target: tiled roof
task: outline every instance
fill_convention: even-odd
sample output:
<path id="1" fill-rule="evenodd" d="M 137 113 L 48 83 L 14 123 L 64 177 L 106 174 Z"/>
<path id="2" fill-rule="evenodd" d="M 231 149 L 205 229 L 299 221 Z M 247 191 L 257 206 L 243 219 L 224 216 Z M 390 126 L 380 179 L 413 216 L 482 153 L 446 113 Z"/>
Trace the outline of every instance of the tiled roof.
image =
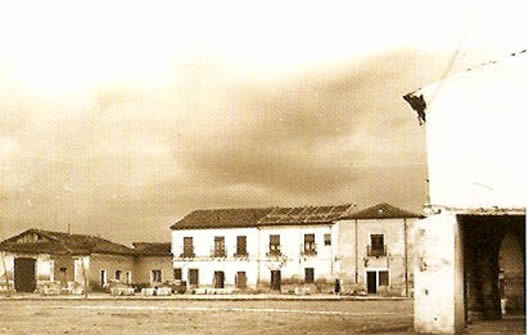
<path id="1" fill-rule="evenodd" d="M 272 208 L 241 208 L 239 209 L 218 209 L 196 210 L 187 215 L 182 219 L 171 226 L 172 230 L 181 229 L 193 229 L 216 228 L 250 227 L 255 226 L 259 219 L 271 212 Z"/>
<path id="2" fill-rule="evenodd" d="M 123 245 L 115 243 L 105 239 L 96 236 L 47 231 L 38 229 L 29 229 L 20 234 L 6 240 L 0 242 L 0 250 L 25 253 L 46 253 L 59 255 L 74 254 L 78 255 L 81 254 L 102 253 L 106 254 L 135 255 L 135 250 Z M 34 234 L 42 238 L 42 241 L 28 242 L 17 242 L 18 239 L 29 234 Z"/>
<path id="3" fill-rule="evenodd" d="M 381 203 L 371 207 L 358 211 L 342 217 L 342 219 L 378 219 L 401 218 L 422 218 L 423 215 L 415 213 L 402 209 L 392 206 L 386 203 Z"/>
<path id="4" fill-rule="evenodd" d="M 330 206 L 280 207 L 260 209 L 219 209 L 197 210 L 192 212 L 171 226 L 172 230 L 185 229 L 201 229 L 220 228 L 253 227 L 281 225 L 300 225 L 327 224 L 345 219 L 391 218 L 419 218 L 424 216 L 394 207 L 386 203 L 382 203 L 360 211 L 355 211 L 356 205 L 349 204 Z"/>
<path id="5" fill-rule="evenodd" d="M 137 242 L 133 242 L 134 250 L 138 256 L 172 256 L 171 249 L 171 243 L 157 243 Z"/>
<path id="6" fill-rule="evenodd" d="M 276 208 L 256 223 L 260 226 L 275 225 L 304 224 L 324 224 L 333 222 L 338 220 L 356 206 L 349 204 L 334 206 L 313 206 L 284 208 Z"/>
<path id="7" fill-rule="evenodd" d="M 350 205 L 341 205 L 339 206 L 315 206 L 293 207 L 282 207 L 254 209 L 220 209 L 198 210 L 192 212 L 171 226 L 172 230 L 181 229 L 231 228 L 240 227 L 251 227 L 275 225 L 306 224 L 320 224 L 333 222 L 349 211 L 354 206 Z"/>

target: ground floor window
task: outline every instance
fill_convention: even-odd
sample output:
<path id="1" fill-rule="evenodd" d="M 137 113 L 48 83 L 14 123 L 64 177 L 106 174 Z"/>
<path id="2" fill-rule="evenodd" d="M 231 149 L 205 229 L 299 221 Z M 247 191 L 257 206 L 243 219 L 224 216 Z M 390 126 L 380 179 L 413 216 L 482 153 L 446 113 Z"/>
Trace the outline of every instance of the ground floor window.
<path id="1" fill-rule="evenodd" d="M 121 270 L 116 270 L 115 273 L 115 280 L 118 280 L 118 282 L 121 278 Z"/>
<path id="2" fill-rule="evenodd" d="M 129 271 L 127 271 L 126 274 L 126 282 L 127 284 L 131 284 L 132 282 L 132 273 Z"/>
<path id="3" fill-rule="evenodd" d="M 152 273 L 152 280 L 153 282 L 157 282 L 161 283 L 162 281 L 162 274 L 161 270 L 157 269 L 153 270 L 152 269 L 151 275 Z"/>
<path id="4" fill-rule="evenodd" d="M 100 272 L 100 286 L 103 287 L 107 284 L 107 273 L 105 269 L 101 269 Z"/>
<path id="5" fill-rule="evenodd" d="M 174 268 L 173 272 L 174 280 L 182 280 L 182 269 L 180 268 Z"/>
<path id="6" fill-rule="evenodd" d="M 246 272 L 242 271 L 238 271 L 235 278 L 235 283 L 237 288 L 246 288 L 247 286 L 247 281 Z"/>
<path id="7" fill-rule="evenodd" d="M 379 286 L 389 286 L 389 272 L 387 271 L 379 271 Z"/>
<path id="8" fill-rule="evenodd" d="M 191 285 L 198 285 L 199 283 L 199 273 L 198 269 L 189 269 L 188 276 L 190 286 Z"/>
<path id="9" fill-rule="evenodd" d="M 314 268 L 305 268 L 305 283 L 313 283 L 314 281 Z"/>
<path id="10" fill-rule="evenodd" d="M 224 288 L 224 272 L 222 271 L 215 271 L 214 274 L 213 283 L 214 288 Z"/>

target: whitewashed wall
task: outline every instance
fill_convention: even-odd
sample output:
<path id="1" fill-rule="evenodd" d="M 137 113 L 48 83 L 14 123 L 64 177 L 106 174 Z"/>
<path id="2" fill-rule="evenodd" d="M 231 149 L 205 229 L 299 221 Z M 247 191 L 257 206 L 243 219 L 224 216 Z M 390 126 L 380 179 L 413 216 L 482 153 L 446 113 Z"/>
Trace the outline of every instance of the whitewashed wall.
<path id="1" fill-rule="evenodd" d="M 325 278 L 331 280 L 335 273 L 334 265 L 334 258 L 336 254 L 337 242 L 337 234 L 333 233 L 332 225 L 314 225 L 310 226 L 306 225 L 298 226 L 274 226 L 260 228 L 260 243 L 259 247 L 265 259 L 261 264 L 261 281 L 271 281 L 271 270 L 281 270 L 281 279 L 295 278 L 304 280 L 305 272 L 304 268 L 314 268 L 314 280 Z M 287 259 L 285 263 L 281 265 L 276 262 L 270 261 L 265 256 L 269 251 L 269 245 L 270 235 L 280 235 L 281 249 L 281 253 Z M 314 234 L 317 254 L 313 256 L 302 256 L 301 253 L 304 249 L 304 234 Z M 324 234 L 332 234 L 332 246 L 324 246 Z"/>
<path id="2" fill-rule="evenodd" d="M 325 278 L 331 280 L 336 272 L 334 259 L 337 248 L 337 233 L 335 225 L 314 225 L 310 226 L 287 226 L 248 228 L 202 229 L 172 230 L 172 251 L 175 256 L 173 264 L 174 268 L 182 268 L 182 280 L 188 280 L 188 269 L 199 269 L 199 285 L 212 286 L 215 271 L 223 271 L 225 276 L 225 286 L 235 285 L 235 276 L 238 271 L 246 272 L 247 284 L 254 287 L 259 283 L 269 283 L 271 279 L 271 270 L 281 270 L 281 279 L 294 278 L 304 280 L 305 268 L 314 268 L 314 280 Z M 269 235 L 277 234 L 281 236 L 281 252 L 285 257 L 286 262 L 282 262 L 266 256 L 269 251 Z M 304 244 L 304 234 L 315 234 L 317 256 L 301 256 Z M 224 236 L 227 256 L 226 258 L 212 258 L 211 255 L 214 249 L 214 236 Z M 237 236 L 247 236 L 247 258 L 236 258 L 232 256 L 236 251 Z M 178 256 L 183 253 L 183 237 L 192 237 L 195 257 L 191 259 L 182 259 Z M 329 232 L 332 236 L 331 246 L 324 246 L 324 236 Z"/>
<path id="3" fill-rule="evenodd" d="M 426 131 L 430 187 L 431 204 L 462 208 L 476 208 L 497 206 L 504 208 L 516 208 L 525 206 L 527 185 L 526 170 L 526 122 L 527 118 L 526 97 L 528 90 L 528 57 L 525 53 L 517 56 L 503 59 L 494 64 L 489 64 L 451 77 L 444 81 L 418 91 L 414 95 L 423 94 L 426 102 Z"/>
<path id="4" fill-rule="evenodd" d="M 223 271 L 225 279 L 225 286 L 231 286 L 235 285 L 235 276 L 237 272 L 242 271 L 246 272 L 247 280 L 247 284 L 251 286 L 256 286 L 258 278 L 258 265 L 257 261 L 259 256 L 258 243 L 258 232 L 256 228 L 226 228 L 222 229 L 199 229 L 177 230 L 172 230 L 172 250 L 174 257 L 173 268 L 182 268 L 182 279 L 188 281 L 188 275 L 189 269 L 198 269 L 199 273 L 199 281 L 200 285 L 209 286 L 213 285 L 214 275 L 214 271 Z M 214 240 L 215 236 L 221 236 L 225 237 L 226 258 L 212 258 L 211 255 L 214 249 Z M 184 237 L 192 237 L 195 257 L 192 259 L 183 260 L 178 257 L 183 253 L 183 241 Z M 237 241 L 237 236 L 246 236 L 246 244 L 248 255 L 248 259 L 232 257 L 236 253 Z"/>
<path id="5" fill-rule="evenodd" d="M 258 251 L 257 247 L 258 243 L 258 233 L 256 228 L 226 228 L 222 229 L 199 229 L 177 230 L 172 230 L 172 253 L 177 257 L 183 253 L 183 237 L 192 237 L 193 239 L 194 252 L 197 257 L 204 256 L 210 256 L 214 249 L 214 240 L 215 236 L 224 236 L 227 256 L 232 256 L 236 251 L 237 236 L 247 236 L 247 250 L 250 256 L 258 256 Z"/>
<path id="6" fill-rule="evenodd" d="M 7 253 L 2 252 L 0 255 L 0 290 L 7 290 L 6 281 L 6 273 L 10 288 L 13 289 L 14 287 L 14 256 Z"/>

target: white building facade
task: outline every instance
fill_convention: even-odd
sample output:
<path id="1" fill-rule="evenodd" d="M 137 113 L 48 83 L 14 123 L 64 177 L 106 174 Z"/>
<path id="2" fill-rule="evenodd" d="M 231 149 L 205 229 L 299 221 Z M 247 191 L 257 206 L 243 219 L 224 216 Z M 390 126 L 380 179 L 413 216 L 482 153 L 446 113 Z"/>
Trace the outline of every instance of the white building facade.
<path id="1" fill-rule="evenodd" d="M 265 289 L 287 291 L 299 286 L 309 286 L 318 292 L 329 293 L 337 289 L 349 293 L 360 292 L 378 294 L 380 286 L 393 287 L 392 293 L 399 295 L 409 295 L 406 262 L 408 258 L 407 234 L 411 235 L 412 223 L 419 215 L 397 209 L 387 204 L 381 204 L 359 212 L 352 205 L 312 207 L 262 209 L 235 209 L 199 210 L 191 213 L 172 226 L 172 248 L 175 279 L 185 280 L 190 288 L 235 289 Z M 340 281 L 336 288 L 336 280 Z"/>

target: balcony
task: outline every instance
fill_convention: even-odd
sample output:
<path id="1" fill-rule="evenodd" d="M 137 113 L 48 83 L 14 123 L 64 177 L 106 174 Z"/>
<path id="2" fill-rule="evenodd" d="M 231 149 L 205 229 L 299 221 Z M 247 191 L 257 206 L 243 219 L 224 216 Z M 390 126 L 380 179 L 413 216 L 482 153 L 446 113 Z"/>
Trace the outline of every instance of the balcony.
<path id="1" fill-rule="evenodd" d="M 193 253 L 195 252 L 184 252 L 179 255 L 179 258 L 193 258 L 197 256 Z"/>
<path id="2" fill-rule="evenodd" d="M 249 256 L 247 252 L 237 252 L 233 254 L 234 257 L 243 258 L 248 258 Z"/>
<path id="3" fill-rule="evenodd" d="M 281 248 L 278 248 L 274 249 L 270 249 L 268 253 L 266 253 L 266 256 L 269 257 L 278 257 L 282 256 L 280 249 Z"/>
<path id="4" fill-rule="evenodd" d="M 309 249 L 303 248 L 301 251 L 301 256 L 316 256 L 317 254 L 317 250 L 314 248 L 307 248 Z"/>
<path id="5" fill-rule="evenodd" d="M 373 247 L 369 245 L 368 247 L 367 245 L 367 256 L 376 256 L 374 257 L 386 256 L 387 254 L 387 247 L 385 244 L 383 247 L 379 246 Z"/>
<path id="6" fill-rule="evenodd" d="M 216 248 L 212 250 L 211 251 L 211 257 L 220 258 L 225 258 L 227 254 L 225 248 Z"/>
<path id="7" fill-rule="evenodd" d="M 316 256 L 317 254 L 317 245 L 315 242 L 311 241 L 308 242 L 304 241 L 306 242 L 302 245 L 301 246 L 301 250 L 300 254 L 305 257 L 308 256 Z"/>

